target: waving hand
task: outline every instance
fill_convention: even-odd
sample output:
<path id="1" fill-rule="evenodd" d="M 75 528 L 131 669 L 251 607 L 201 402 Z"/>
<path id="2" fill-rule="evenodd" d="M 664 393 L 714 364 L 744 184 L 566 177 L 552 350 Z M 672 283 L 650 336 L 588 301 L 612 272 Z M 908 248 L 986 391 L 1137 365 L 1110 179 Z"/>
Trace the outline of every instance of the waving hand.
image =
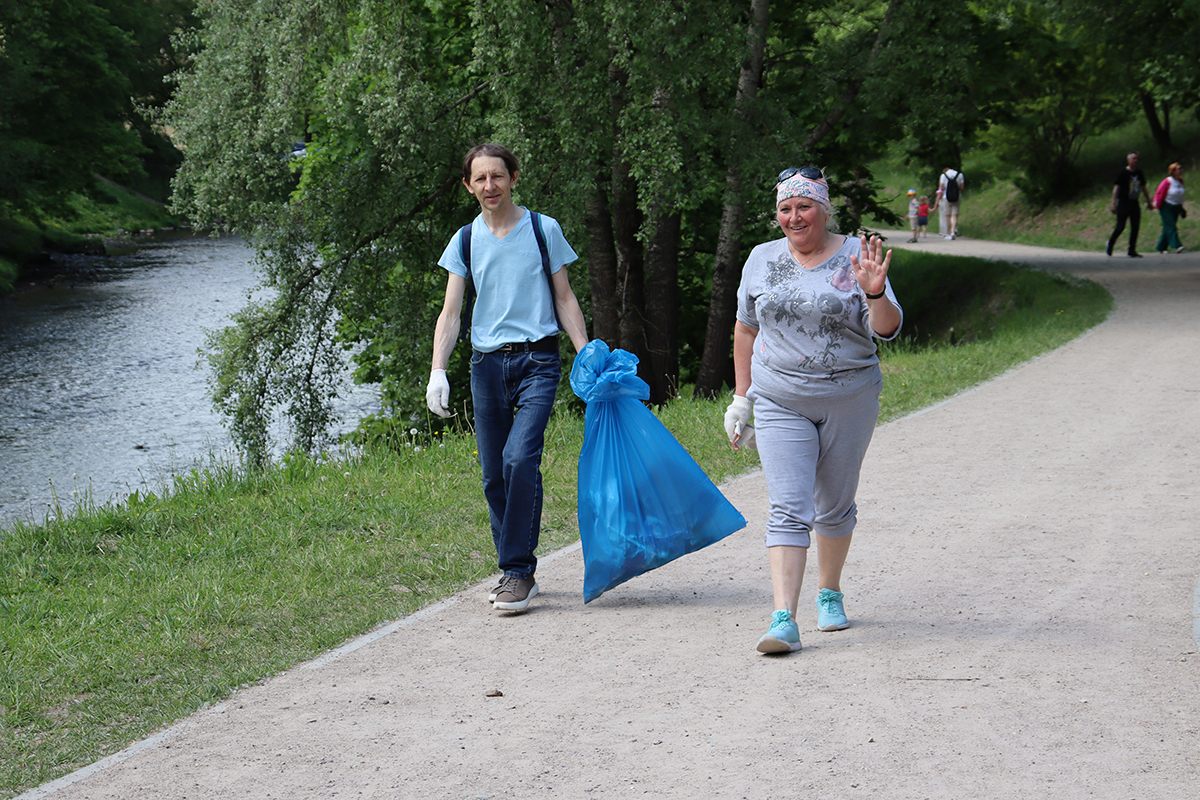
<path id="1" fill-rule="evenodd" d="M 855 277 L 859 285 L 867 295 L 878 295 L 884 292 L 887 274 L 890 267 L 891 249 L 885 255 L 882 241 L 879 236 L 872 236 L 869 241 L 865 234 L 861 238 L 861 255 L 857 258 L 851 254 L 850 259 L 853 268 Z"/>

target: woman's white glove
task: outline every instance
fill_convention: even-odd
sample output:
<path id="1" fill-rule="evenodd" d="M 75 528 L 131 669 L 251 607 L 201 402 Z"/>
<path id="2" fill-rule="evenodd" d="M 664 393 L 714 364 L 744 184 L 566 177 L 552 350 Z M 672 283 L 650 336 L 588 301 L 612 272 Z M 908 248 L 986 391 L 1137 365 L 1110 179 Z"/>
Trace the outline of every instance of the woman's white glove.
<path id="1" fill-rule="evenodd" d="M 736 440 L 740 437 L 742 430 L 748 426 L 752 411 L 752 403 L 744 396 L 735 396 L 724 414 L 724 428 L 731 445 L 737 447 Z"/>
<path id="2" fill-rule="evenodd" d="M 440 417 L 447 418 L 451 416 L 448 408 L 450 389 L 445 369 L 434 369 L 431 373 L 426 393 L 427 406 L 431 412 Z"/>

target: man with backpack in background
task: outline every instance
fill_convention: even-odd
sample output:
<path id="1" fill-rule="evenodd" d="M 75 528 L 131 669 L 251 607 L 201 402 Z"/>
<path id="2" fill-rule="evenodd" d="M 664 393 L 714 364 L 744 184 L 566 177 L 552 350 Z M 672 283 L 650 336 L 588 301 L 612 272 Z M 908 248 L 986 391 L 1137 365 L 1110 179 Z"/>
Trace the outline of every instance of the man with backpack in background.
<path id="1" fill-rule="evenodd" d="M 946 203 L 946 211 L 949 218 L 948 232 L 942 231 L 946 239 L 951 240 L 957 237 L 958 231 L 959 206 L 964 182 L 963 174 L 948 166 L 943 172 L 939 180 L 940 202 Z"/>
<path id="2" fill-rule="evenodd" d="M 502 578 L 488 597 L 496 611 L 524 611 L 538 591 L 535 575 L 543 493 L 540 468 L 544 439 L 561 374 L 558 334 L 561 326 L 578 352 L 588 343 L 585 320 L 564 268 L 577 258 L 557 221 L 516 205 L 511 196 L 518 177 L 518 161 L 508 149 L 494 143 L 472 147 L 463 161 L 463 185 L 479 201 L 480 215 L 453 235 L 438 263 L 449 272 L 444 303 L 435 328 L 431 371 L 426 398 L 429 410 L 442 418 L 450 417 L 450 388 L 445 370 L 462 326 L 461 311 L 465 295 L 468 299 L 467 323 L 472 347 L 470 380 L 476 439 L 493 538 Z M 478 294 L 472 312 L 470 294 Z"/>

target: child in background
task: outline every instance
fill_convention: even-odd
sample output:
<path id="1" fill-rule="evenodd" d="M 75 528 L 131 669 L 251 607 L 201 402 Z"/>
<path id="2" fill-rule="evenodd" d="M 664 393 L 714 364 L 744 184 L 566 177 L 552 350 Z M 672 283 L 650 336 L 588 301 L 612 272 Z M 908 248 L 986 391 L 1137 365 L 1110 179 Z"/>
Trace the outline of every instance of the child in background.
<path id="1" fill-rule="evenodd" d="M 926 238 L 929 212 L 930 208 L 927 196 L 920 196 L 917 215 L 917 229 L 920 238 Z"/>
<path id="2" fill-rule="evenodd" d="M 907 215 L 913 237 L 908 240 L 909 243 L 917 243 L 917 232 L 919 204 L 916 191 L 910 188 L 907 192 L 909 203 Z"/>

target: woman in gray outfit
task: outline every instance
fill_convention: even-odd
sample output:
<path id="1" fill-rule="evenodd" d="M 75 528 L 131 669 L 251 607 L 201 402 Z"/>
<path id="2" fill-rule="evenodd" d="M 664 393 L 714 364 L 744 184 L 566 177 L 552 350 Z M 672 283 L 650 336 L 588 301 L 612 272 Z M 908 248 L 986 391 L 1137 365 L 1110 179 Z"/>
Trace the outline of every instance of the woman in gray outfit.
<path id="1" fill-rule="evenodd" d="M 755 247 L 743 268 L 734 334 L 735 395 L 724 417 L 726 433 L 736 450 L 753 411 L 759 453 L 771 501 L 766 531 L 775 607 L 769 631 L 759 640 L 757 650 L 766 653 L 793 652 L 802 648 L 795 618 L 812 534 L 818 547 L 818 630 L 827 631 L 848 628 L 840 582 L 856 519 L 855 497 L 861 466 L 877 420 L 882 380 L 874 338 L 889 340 L 899 335 L 903 313 L 886 278 L 891 259 L 878 237 L 855 239 L 829 231 L 832 212 L 827 184 L 819 170 L 812 167 L 781 172 L 776 189 L 777 221 L 785 237 Z"/>

